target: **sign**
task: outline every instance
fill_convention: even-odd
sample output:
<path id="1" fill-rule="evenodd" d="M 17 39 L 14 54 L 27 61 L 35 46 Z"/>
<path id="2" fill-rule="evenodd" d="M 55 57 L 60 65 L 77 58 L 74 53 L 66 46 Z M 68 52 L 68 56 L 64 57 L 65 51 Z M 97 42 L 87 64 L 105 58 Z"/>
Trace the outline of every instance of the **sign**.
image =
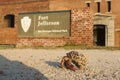
<path id="1" fill-rule="evenodd" d="M 68 11 L 57 11 L 51 12 L 53 11 L 49 12 L 43 12 L 27 13 L 20 13 L 19 16 L 19 23 L 18 32 L 20 37 L 69 37 L 70 35 L 70 11 L 66 10 Z"/>

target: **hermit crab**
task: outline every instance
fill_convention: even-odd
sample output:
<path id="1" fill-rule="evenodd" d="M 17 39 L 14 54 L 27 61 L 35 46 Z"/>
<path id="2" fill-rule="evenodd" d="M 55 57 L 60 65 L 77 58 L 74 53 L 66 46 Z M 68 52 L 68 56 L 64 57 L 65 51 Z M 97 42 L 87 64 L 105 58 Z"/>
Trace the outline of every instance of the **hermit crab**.
<path id="1" fill-rule="evenodd" d="M 71 51 L 65 54 L 67 55 L 63 57 L 61 61 L 61 66 L 62 68 L 66 68 L 74 71 L 81 70 L 81 69 L 84 70 L 86 69 L 87 59 L 85 55 L 81 54 L 78 53 L 80 52 L 75 51 Z"/>

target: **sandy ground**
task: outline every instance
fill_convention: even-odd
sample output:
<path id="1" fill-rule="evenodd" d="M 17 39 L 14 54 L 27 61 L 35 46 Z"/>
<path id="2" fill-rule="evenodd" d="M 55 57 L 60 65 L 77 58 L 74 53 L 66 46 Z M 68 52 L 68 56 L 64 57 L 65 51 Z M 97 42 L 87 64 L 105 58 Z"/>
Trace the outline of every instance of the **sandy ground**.
<path id="1" fill-rule="evenodd" d="M 41 49 L 6 49 L 4 50 L 0 50 L 0 80 L 120 80 L 120 51 L 118 50 L 113 51 L 107 50 L 75 50 L 87 56 L 88 59 L 87 70 L 85 71 L 82 70 L 78 72 L 76 72 L 69 70 L 64 70 L 59 67 L 60 65 L 61 58 L 66 55 L 67 51 L 68 52 L 72 50 L 56 49 L 47 49 L 49 50 Z"/>

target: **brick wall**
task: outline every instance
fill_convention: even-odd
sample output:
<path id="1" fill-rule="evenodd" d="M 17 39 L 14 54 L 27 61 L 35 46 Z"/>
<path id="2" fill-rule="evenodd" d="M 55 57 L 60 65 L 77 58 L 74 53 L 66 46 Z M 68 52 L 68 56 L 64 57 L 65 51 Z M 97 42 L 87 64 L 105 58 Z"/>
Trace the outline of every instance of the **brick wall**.
<path id="1" fill-rule="evenodd" d="M 29 0 L 29 3 L 28 0 L 22 0 L 24 1 L 9 2 L 11 3 L 7 2 L 0 2 L 0 44 L 17 44 L 18 36 L 18 15 L 19 13 L 28 12 L 33 12 L 44 11 L 48 11 L 49 9 L 49 4 L 48 0 L 43 0 L 45 1 L 41 0 L 42 1 L 36 0 Z M 8 15 L 10 15 L 8 14 L 16 16 L 15 17 L 15 21 L 14 28 L 8 27 L 7 24 L 9 22 L 5 22 L 5 16 Z"/>
<path id="2" fill-rule="evenodd" d="M 76 41 L 74 42 L 77 44 L 82 44 L 93 45 L 93 18 L 92 13 L 89 9 L 85 8 L 84 8 L 80 10 L 76 9 L 73 9 L 72 12 L 72 31 L 71 35 L 72 33 L 71 39 Z"/>
<path id="3" fill-rule="evenodd" d="M 6 3 L 2 3 L 0 2 L 0 34 L 0 44 L 14 44 L 18 47 L 27 46 L 62 46 L 66 44 L 82 44 L 91 45 L 89 46 L 93 45 L 93 15 L 90 9 L 86 8 L 78 9 L 72 9 L 70 7 L 66 10 L 70 10 L 71 9 L 71 36 L 70 37 L 58 38 L 50 38 L 32 37 L 28 37 L 30 38 L 24 37 L 18 37 L 18 15 L 19 13 L 30 12 L 40 12 L 47 11 L 51 10 L 49 5 L 49 1 L 47 0 L 40 0 L 42 1 L 36 0 L 30 0 L 28 3 L 28 0 L 26 0 L 27 2 L 22 1 Z M 15 16 L 15 23 L 13 28 L 8 27 L 8 22 L 5 22 L 5 16 L 10 14 L 11 16 L 11 14 Z M 55 9 L 58 10 L 60 9 Z M 54 10 L 53 8 L 52 10 Z"/>
<path id="4" fill-rule="evenodd" d="M 80 10 L 78 9 L 72 9 L 71 12 L 71 36 L 66 38 L 67 37 L 61 38 L 39 38 L 41 37 L 37 38 L 24 38 L 26 37 L 22 38 L 18 38 L 17 43 L 17 47 L 28 46 L 62 46 L 66 44 L 76 44 L 83 45 L 81 44 L 92 46 L 93 44 L 93 15 L 90 9 L 86 8 L 84 8 Z"/>
<path id="5" fill-rule="evenodd" d="M 114 34 L 114 43 L 113 41 L 114 47 L 119 47 L 120 45 L 120 11 L 119 7 L 120 1 L 118 0 L 87 0 L 89 1 L 90 1 L 90 7 L 94 12 L 95 14 L 98 13 L 97 10 L 98 6 L 97 8 L 97 3 L 94 1 L 100 1 L 100 13 L 98 14 L 103 14 L 107 16 L 108 15 L 110 15 L 114 17 L 114 33 L 111 34 Z M 107 1 L 111 1 L 111 10 L 112 11 L 108 12 L 108 5 Z M 85 4 L 85 2 L 86 0 L 79 0 L 80 2 L 80 4 Z M 85 5 L 80 5 L 83 6 Z"/>

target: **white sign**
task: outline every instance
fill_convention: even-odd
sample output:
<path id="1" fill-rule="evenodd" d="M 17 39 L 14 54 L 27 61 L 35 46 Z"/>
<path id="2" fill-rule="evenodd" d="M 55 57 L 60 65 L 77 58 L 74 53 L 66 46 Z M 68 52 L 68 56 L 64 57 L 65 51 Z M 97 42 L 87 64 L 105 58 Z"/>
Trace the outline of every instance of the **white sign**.
<path id="1" fill-rule="evenodd" d="M 30 20 L 29 16 L 26 16 L 22 18 L 21 21 L 21 25 L 24 32 L 27 32 L 29 30 L 31 23 L 31 18 Z"/>

